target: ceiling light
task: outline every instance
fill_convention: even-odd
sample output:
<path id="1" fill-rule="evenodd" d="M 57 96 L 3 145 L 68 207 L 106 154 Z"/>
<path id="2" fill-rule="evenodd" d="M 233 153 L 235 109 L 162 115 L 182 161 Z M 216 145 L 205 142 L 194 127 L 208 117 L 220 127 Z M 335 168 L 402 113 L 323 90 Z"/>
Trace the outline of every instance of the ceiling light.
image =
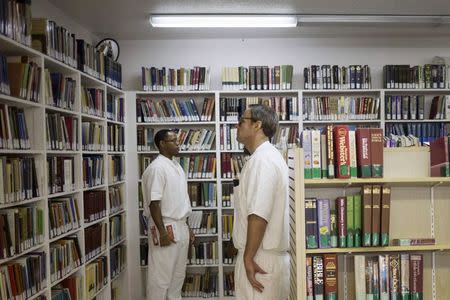
<path id="1" fill-rule="evenodd" d="M 397 15 L 299 15 L 298 20 L 299 24 L 350 24 L 355 23 L 364 24 L 449 24 L 449 16 L 419 16 Z"/>
<path id="2" fill-rule="evenodd" d="M 218 28 L 231 27 L 235 28 L 272 27 L 297 27 L 297 16 L 293 15 L 151 15 L 149 21 L 153 27 L 197 27 Z"/>

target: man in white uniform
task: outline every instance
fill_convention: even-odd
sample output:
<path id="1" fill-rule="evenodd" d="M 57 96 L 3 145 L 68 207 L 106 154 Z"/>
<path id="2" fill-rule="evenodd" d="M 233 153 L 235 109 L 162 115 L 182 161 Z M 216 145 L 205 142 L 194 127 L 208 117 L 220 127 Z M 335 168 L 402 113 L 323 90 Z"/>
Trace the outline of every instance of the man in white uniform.
<path id="1" fill-rule="evenodd" d="M 187 190 L 187 183 L 184 171 L 178 163 L 172 159 L 179 151 L 176 134 L 169 130 L 160 130 L 155 135 L 154 140 L 160 154 L 146 169 L 142 177 L 142 188 L 144 203 L 144 214 L 149 220 L 148 224 L 149 238 L 148 273 L 147 300 L 180 300 L 182 287 L 185 276 L 190 235 L 186 220 L 191 211 L 191 207 Z"/>
<path id="2" fill-rule="evenodd" d="M 289 287 L 289 257 L 287 253 L 288 245 L 288 168 L 280 153 L 268 140 L 276 133 L 278 125 L 278 117 L 271 108 L 264 105 L 254 105 L 245 111 L 237 126 L 237 140 L 242 143 L 251 155 L 242 170 L 238 186 L 234 193 L 237 197 L 235 201 L 235 218 L 233 232 L 233 242 L 238 251 L 235 269 L 235 277 L 236 298 L 240 300 L 283 300 L 287 299 Z"/>

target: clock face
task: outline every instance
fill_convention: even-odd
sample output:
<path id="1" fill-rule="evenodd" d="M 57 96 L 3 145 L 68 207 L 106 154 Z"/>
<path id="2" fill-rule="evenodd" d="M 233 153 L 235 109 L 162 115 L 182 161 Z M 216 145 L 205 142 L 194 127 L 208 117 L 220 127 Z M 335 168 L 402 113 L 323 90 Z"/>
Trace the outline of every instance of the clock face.
<path id="1" fill-rule="evenodd" d="M 119 45 L 117 41 L 111 38 L 106 38 L 102 40 L 96 45 L 96 49 L 98 50 L 106 56 L 111 58 L 115 61 L 117 61 L 118 57 L 119 57 L 120 51 Z"/>

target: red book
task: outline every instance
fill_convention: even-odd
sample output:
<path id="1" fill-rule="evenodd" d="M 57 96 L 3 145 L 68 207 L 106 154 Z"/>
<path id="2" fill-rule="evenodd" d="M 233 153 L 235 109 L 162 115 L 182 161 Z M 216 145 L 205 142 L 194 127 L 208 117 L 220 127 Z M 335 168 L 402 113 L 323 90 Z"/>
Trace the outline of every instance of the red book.
<path id="1" fill-rule="evenodd" d="M 338 263 L 336 254 L 324 254 L 323 258 L 324 262 L 324 283 L 325 299 L 337 299 L 338 279 Z"/>
<path id="2" fill-rule="evenodd" d="M 350 178 L 350 160 L 349 137 L 349 130 L 348 126 L 344 125 L 336 125 L 334 128 L 334 138 L 335 158 L 336 178 Z"/>
<path id="3" fill-rule="evenodd" d="M 356 136 L 357 158 L 357 167 L 358 177 L 365 178 L 371 178 L 371 151 L 370 147 L 371 143 L 370 138 L 370 128 L 357 128 L 356 131 Z"/>
<path id="4" fill-rule="evenodd" d="M 448 136 L 445 136 L 438 138 L 430 142 L 430 162 L 431 166 L 433 166 L 444 163 L 448 163 L 449 159 Z"/>

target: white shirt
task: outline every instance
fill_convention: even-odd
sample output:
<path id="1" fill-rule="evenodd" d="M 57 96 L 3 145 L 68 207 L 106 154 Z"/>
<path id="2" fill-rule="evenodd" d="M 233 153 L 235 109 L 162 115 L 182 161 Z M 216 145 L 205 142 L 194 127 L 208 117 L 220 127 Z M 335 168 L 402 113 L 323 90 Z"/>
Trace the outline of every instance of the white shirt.
<path id="1" fill-rule="evenodd" d="M 161 213 L 163 218 L 170 218 L 176 220 L 181 220 L 187 217 L 191 212 L 191 207 L 187 187 L 187 181 L 183 170 L 178 162 L 169 159 L 163 155 L 159 155 L 147 168 L 142 175 L 142 188 L 144 204 L 144 214 L 147 218 L 151 219 L 149 207 L 151 201 L 161 201 Z"/>
<path id="2" fill-rule="evenodd" d="M 266 230 L 260 247 L 265 250 L 280 251 L 287 251 L 288 247 L 289 222 L 288 213 L 288 169 L 286 163 L 277 149 L 270 142 L 265 142 L 258 147 L 245 164 L 241 173 L 239 185 L 235 191 L 237 198 L 235 201 L 235 216 L 233 230 L 233 239 L 235 247 L 239 250 L 244 250 L 246 245 L 248 222 L 248 216 L 254 214 L 266 220 L 267 224 Z"/>

